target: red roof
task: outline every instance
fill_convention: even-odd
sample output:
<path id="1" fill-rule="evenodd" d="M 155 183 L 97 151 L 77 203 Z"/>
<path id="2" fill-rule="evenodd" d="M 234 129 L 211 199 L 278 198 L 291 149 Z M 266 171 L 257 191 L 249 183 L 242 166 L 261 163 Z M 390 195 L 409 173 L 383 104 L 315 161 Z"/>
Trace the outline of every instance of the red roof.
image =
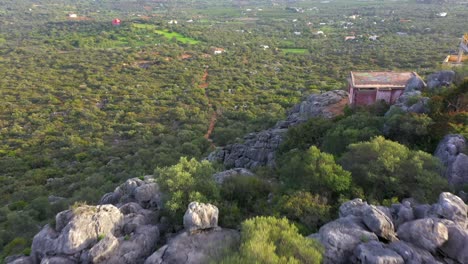
<path id="1" fill-rule="evenodd" d="M 360 88 L 404 88 L 410 79 L 415 76 L 420 77 L 414 72 L 351 72 L 351 84 L 353 87 Z"/>

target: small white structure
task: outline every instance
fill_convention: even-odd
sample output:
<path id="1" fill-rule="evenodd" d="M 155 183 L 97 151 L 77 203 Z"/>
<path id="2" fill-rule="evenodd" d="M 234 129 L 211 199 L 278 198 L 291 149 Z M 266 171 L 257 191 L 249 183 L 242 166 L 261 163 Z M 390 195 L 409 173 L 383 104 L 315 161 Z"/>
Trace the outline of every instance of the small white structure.
<path id="1" fill-rule="evenodd" d="M 68 17 L 71 18 L 77 18 L 78 17 L 77 14 L 73 13 L 68 14 Z"/>
<path id="2" fill-rule="evenodd" d="M 269 49 L 269 46 L 267 45 L 261 45 L 261 46 L 264 50 Z"/>
<path id="3" fill-rule="evenodd" d="M 171 20 L 167 23 L 170 24 L 178 24 L 178 21 L 176 20 Z"/>
<path id="4" fill-rule="evenodd" d="M 296 32 L 298 31 L 294 32 L 294 35 L 299 36 L 301 35 L 301 32 Z"/>
<path id="5" fill-rule="evenodd" d="M 195 21 L 192 19 L 188 20 L 185 22 L 189 23 L 193 23 Z"/>
<path id="6" fill-rule="evenodd" d="M 344 38 L 345 41 L 351 40 L 355 40 L 356 38 L 356 36 L 345 36 L 345 40 Z"/>
<path id="7" fill-rule="evenodd" d="M 446 12 L 440 12 L 442 13 L 438 13 L 437 16 L 442 17 L 446 17 L 448 13 Z"/>
<path id="8" fill-rule="evenodd" d="M 369 35 L 369 40 L 376 41 L 377 40 L 379 36 L 375 35 L 371 35 L 370 37 Z"/>
<path id="9" fill-rule="evenodd" d="M 218 55 L 224 53 L 225 51 L 225 49 L 221 48 L 213 48 L 213 53 L 214 55 Z"/>

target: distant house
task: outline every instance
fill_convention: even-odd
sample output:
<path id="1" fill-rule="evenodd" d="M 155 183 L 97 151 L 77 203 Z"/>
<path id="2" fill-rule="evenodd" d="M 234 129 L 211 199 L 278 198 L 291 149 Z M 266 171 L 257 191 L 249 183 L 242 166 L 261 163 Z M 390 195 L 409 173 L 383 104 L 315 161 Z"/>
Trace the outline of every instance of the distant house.
<path id="1" fill-rule="evenodd" d="M 221 48 L 212 48 L 213 53 L 214 55 L 218 55 L 224 53 L 225 51 L 225 49 Z"/>
<path id="2" fill-rule="evenodd" d="M 421 79 L 417 73 L 413 72 L 351 72 L 348 80 L 349 84 L 348 88 L 349 92 L 349 103 L 352 105 L 369 105 L 381 100 L 383 100 L 392 105 L 402 94 L 409 80 L 413 78 L 417 78 Z"/>
<path id="3" fill-rule="evenodd" d="M 355 40 L 356 38 L 356 36 L 345 36 L 345 40 L 344 38 L 345 41 L 351 40 Z"/>
<path id="4" fill-rule="evenodd" d="M 67 17 L 72 18 L 77 18 L 77 14 L 73 13 L 71 13 L 67 15 L 69 16 Z"/>

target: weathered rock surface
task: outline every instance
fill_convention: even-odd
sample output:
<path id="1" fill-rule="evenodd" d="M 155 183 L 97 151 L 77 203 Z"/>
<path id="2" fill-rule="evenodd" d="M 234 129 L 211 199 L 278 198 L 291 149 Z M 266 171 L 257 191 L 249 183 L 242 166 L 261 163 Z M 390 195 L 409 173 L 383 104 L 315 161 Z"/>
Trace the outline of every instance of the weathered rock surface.
<path id="1" fill-rule="evenodd" d="M 436 219 L 428 218 L 420 219 L 404 223 L 398 229 L 397 235 L 400 239 L 415 245 L 421 248 L 430 252 L 434 252 L 448 240 L 448 231 L 447 227 Z"/>
<path id="2" fill-rule="evenodd" d="M 455 186 L 463 185 L 468 183 L 468 156 L 464 153 L 468 148 L 467 140 L 462 135 L 456 134 L 451 134 L 446 136 L 439 144 L 436 150 L 434 155 L 442 162 L 446 169 L 444 175 L 448 179 L 449 183 Z"/>
<path id="3" fill-rule="evenodd" d="M 369 241 L 371 242 L 361 244 L 357 246 L 353 253 L 354 255 L 352 259 L 354 263 L 365 264 L 379 264 L 377 263 L 386 264 L 404 264 L 404 258 L 391 249 L 387 248 L 383 243 L 376 241 Z"/>
<path id="4" fill-rule="evenodd" d="M 432 89 L 444 87 L 449 86 L 453 83 L 455 76 L 455 72 L 453 71 L 441 71 L 430 75 L 427 78 L 427 85 L 428 89 Z"/>
<path id="5" fill-rule="evenodd" d="M 360 199 L 356 199 L 343 203 L 338 210 L 340 218 L 321 227 L 318 233 L 310 235 L 309 238 L 320 241 L 325 248 L 324 263 L 407 263 L 411 264 L 428 263 L 468 263 L 468 241 L 467 206 L 460 198 L 450 193 L 441 193 L 438 202 L 432 205 L 420 204 L 411 199 L 405 199 L 402 204 L 395 204 L 390 207 L 376 206 L 370 205 Z M 398 232 L 394 233 L 397 226 Z"/>
<path id="6" fill-rule="evenodd" d="M 254 174 L 249 170 L 242 168 L 235 168 L 233 169 L 232 169 L 220 172 L 213 175 L 213 179 L 214 179 L 216 183 L 221 184 L 227 179 L 232 177 L 241 176 L 254 176 Z"/>
<path id="7" fill-rule="evenodd" d="M 188 232 L 184 232 L 178 235 L 169 241 L 168 244 L 159 249 L 144 262 L 146 264 L 165 264 L 180 263 L 191 264 L 210 263 L 210 261 L 216 261 L 225 251 L 227 249 L 237 248 L 240 242 L 240 235 L 238 231 L 227 229 L 217 229 L 219 230 L 204 231 L 194 234 L 189 234 Z"/>
<path id="8" fill-rule="evenodd" d="M 363 220 L 368 229 L 374 233 L 378 236 L 387 240 L 392 241 L 396 240 L 396 236 L 393 223 L 391 218 L 390 218 L 383 212 L 376 207 L 371 205 L 364 211 Z"/>
<path id="9" fill-rule="evenodd" d="M 420 91 L 413 91 L 407 92 L 405 91 L 397 100 L 394 105 L 393 104 L 385 115 L 388 116 L 397 111 L 397 109 L 407 113 L 416 113 L 421 114 L 430 112 L 429 105 L 429 98 L 422 96 Z"/>
<path id="10" fill-rule="evenodd" d="M 185 214 L 183 219 L 184 227 L 190 232 L 194 232 L 198 230 L 210 229 L 218 227 L 217 223 L 218 221 L 218 215 L 219 211 L 217 207 L 213 205 L 209 204 L 205 204 L 196 202 L 193 202 L 188 205 L 188 208 Z"/>
<path id="11" fill-rule="evenodd" d="M 129 179 L 123 184 L 116 188 L 113 192 L 105 194 L 100 200 L 100 204 L 112 204 L 118 207 L 126 203 L 135 202 L 145 209 L 158 209 L 162 207 L 161 194 L 159 190 L 159 187 L 156 182 L 152 176 L 144 176 L 143 179 L 137 178 L 133 178 Z"/>
<path id="12" fill-rule="evenodd" d="M 432 264 L 441 263 L 435 259 L 430 253 L 422 249 L 416 247 L 410 244 L 403 241 L 396 241 L 389 244 L 388 247 L 400 255 L 403 259 L 405 264 L 419 264 L 421 263 Z"/>
<path id="13" fill-rule="evenodd" d="M 232 144 L 219 149 L 209 155 L 208 160 L 222 162 L 227 168 L 254 168 L 260 166 L 265 166 L 275 167 L 275 153 L 281 143 L 288 128 L 304 122 L 313 117 L 318 117 L 331 118 L 342 113 L 348 99 L 348 92 L 340 90 L 336 90 L 318 94 L 310 95 L 306 100 L 293 107 L 290 111 L 286 120 L 278 122 L 273 128 L 256 133 L 251 133 L 244 137 L 244 143 L 240 144 Z"/>
<path id="14" fill-rule="evenodd" d="M 421 91 L 426 87 L 426 83 L 418 76 L 413 76 L 406 84 L 404 92 Z"/>
<path id="15" fill-rule="evenodd" d="M 47 225 L 33 238 L 31 257 L 10 258 L 7 263 L 14 263 L 18 264 L 25 263 L 111 263 L 120 264 L 143 263 L 154 251 L 160 237 L 158 204 L 160 200 L 159 190 L 154 180 L 149 175 L 142 180 L 137 178 L 127 180 L 112 193 L 106 195 L 100 200 L 104 201 L 111 196 L 115 205 L 109 204 L 94 206 L 82 205 L 72 209 L 60 212 L 56 215 L 55 228 Z"/>
<path id="16" fill-rule="evenodd" d="M 338 264 L 343 263 L 348 263 L 353 254 L 354 249 L 361 243 L 373 240 L 377 241 L 378 239 L 374 233 L 368 231 L 360 218 L 353 216 L 348 216 L 344 218 L 340 218 L 321 227 L 318 234 L 314 238 L 321 242 L 324 246 L 326 250 L 324 256 L 324 263 L 334 263 Z"/>

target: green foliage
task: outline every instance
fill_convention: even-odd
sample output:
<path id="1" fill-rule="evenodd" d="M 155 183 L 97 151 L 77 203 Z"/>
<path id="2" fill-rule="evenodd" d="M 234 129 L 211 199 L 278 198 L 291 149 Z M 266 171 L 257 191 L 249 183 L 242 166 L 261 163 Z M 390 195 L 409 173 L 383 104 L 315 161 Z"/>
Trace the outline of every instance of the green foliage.
<path id="1" fill-rule="evenodd" d="M 283 157 L 283 160 L 279 161 L 279 172 L 280 178 L 287 187 L 298 190 L 302 190 L 314 193 L 319 193 L 325 197 L 337 197 L 341 194 L 345 193 L 349 190 L 351 183 L 351 176 L 349 172 L 344 170 L 340 165 L 336 164 L 333 155 L 321 152 L 317 147 L 313 146 L 306 151 L 293 150 Z"/>
<path id="2" fill-rule="evenodd" d="M 431 129 L 434 122 L 430 117 L 424 114 L 410 113 L 400 112 L 396 112 L 388 116 L 385 124 L 386 134 L 389 138 L 402 144 L 415 148 L 426 150 L 431 150 L 432 144 L 432 137 L 433 135 Z"/>
<path id="3" fill-rule="evenodd" d="M 285 218 L 279 219 L 272 217 L 256 217 L 245 221 L 242 225 L 241 234 L 242 239 L 239 253 L 233 255 L 220 262 L 224 264 L 251 263 L 278 264 L 283 263 L 293 264 L 306 263 L 321 263 L 323 250 L 320 244 L 314 240 L 303 237 L 299 234 L 297 228 L 293 225 Z"/>
<path id="4" fill-rule="evenodd" d="M 211 163 L 204 161 L 200 162 L 195 159 L 189 159 L 182 157 L 177 164 L 169 167 L 159 168 L 155 169 L 154 173 L 162 192 L 167 195 L 164 200 L 164 209 L 168 211 L 172 216 L 181 218 L 189 203 L 193 201 L 204 202 L 212 202 L 219 198 L 219 189 L 212 177 L 215 171 Z"/>
<path id="5" fill-rule="evenodd" d="M 323 145 L 322 150 L 336 155 L 341 155 L 346 149 L 349 144 L 368 140 L 375 136 L 382 134 L 381 130 L 383 125 L 383 118 L 381 117 L 371 115 L 364 112 L 362 113 L 357 113 L 347 117 L 337 122 L 333 128 L 329 129 L 323 139 Z"/>
<path id="6" fill-rule="evenodd" d="M 319 195 L 313 195 L 308 192 L 298 191 L 290 195 L 286 195 L 282 196 L 279 202 L 279 212 L 290 220 L 299 222 L 307 228 L 307 234 L 309 234 L 317 231 L 319 227 L 327 222 L 331 219 L 331 206 L 327 204 L 327 200 Z"/>
<path id="7" fill-rule="evenodd" d="M 262 206 L 264 207 L 269 194 L 272 190 L 271 185 L 265 181 L 256 177 L 248 176 L 238 176 L 234 177 L 231 177 L 225 180 L 222 185 L 220 191 L 222 200 L 228 201 L 234 203 L 245 212 L 256 212 L 257 214 L 261 213 Z"/>
<path id="8" fill-rule="evenodd" d="M 421 202 L 433 201 L 438 196 L 440 192 L 449 190 L 447 182 L 439 173 L 441 170 L 441 166 L 438 160 L 429 154 L 421 151 L 414 151 L 405 146 L 393 141 L 387 140 L 380 136 L 368 142 L 357 143 L 349 146 L 349 151 L 344 154 L 340 161 L 343 167 L 351 172 L 355 184 L 363 189 L 366 196 L 369 200 L 381 201 L 395 197 L 400 199 L 410 197 L 415 198 Z"/>
<path id="9" fill-rule="evenodd" d="M 320 147 L 322 144 L 323 138 L 326 132 L 333 126 L 333 122 L 329 119 L 321 118 L 311 118 L 306 122 L 297 126 L 289 128 L 287 132 L 286 137 L 279 150 L 279 153 L 283 153 L 295 148 L 302 150 L 306 150 L 313 145 Z"/>

